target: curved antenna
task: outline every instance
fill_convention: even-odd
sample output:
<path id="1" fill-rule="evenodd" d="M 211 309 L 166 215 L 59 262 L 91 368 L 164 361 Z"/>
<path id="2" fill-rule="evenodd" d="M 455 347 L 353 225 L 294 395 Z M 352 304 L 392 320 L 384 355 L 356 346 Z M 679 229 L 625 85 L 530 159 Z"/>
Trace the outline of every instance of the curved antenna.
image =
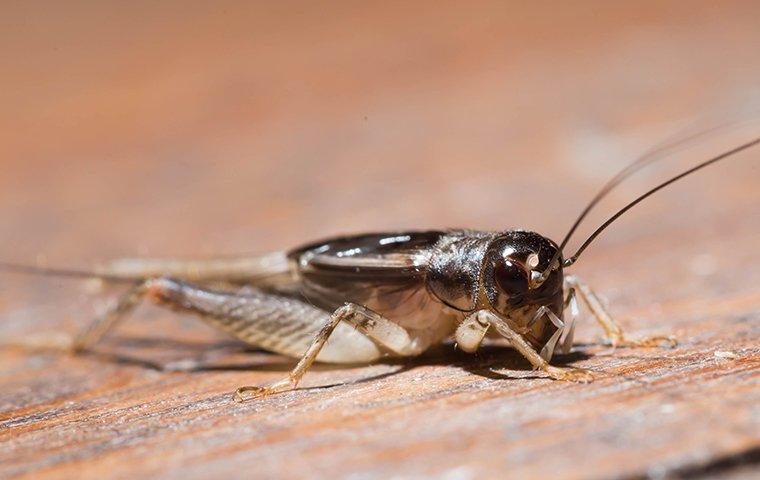
<path id="1" fill-rule="evenodd" d="M 563 267 L 567 267 L 575 263 L 584 250 L 612 223 L 629 210 L 642 201 L 658 191 L 679 180 L 699 170 L 754 146 L 760 144 L 760 137 L 709 159 L 662 183 L 643 194 L 618 211 L 593 232 L 584 242 L 579 248 L 574 255 L 563 262 Z"/>
<path id="2" fill-rule="evenodd" d="M 656 161 L 663 159 L 680 147 L 684 147 L 689 142 L 710 134 L 751 122 L 753 118 L 747 118 L 737 121 L 731 121 L 703 130 L 680 137 L 665 141 L 647 151 L 620 171 L 605 184 L 579 215 L 561 242 L 557 251 L 551 259 L 547 267 L 534 282 L 535 288 L 548 278 L 551 271 L 558 267 L 558 261 L 573 234 L 592 209 L 618 185 L 637 172 Z"/>
<path id="3" fill-rule="evenodd" d="M 718 131 L 741 124 L 743 122 L 730 122 L 690 134 L 684 137 L 672 139 L 650 149 L 633 162 L 620 171 L 606 183 L 584 209 L 575 221 L 563 239 L 560 245 L 559 252 L 563 251 L 570 239 L 581 223 L 595 206 L 612 190 L 624 180 L 653 162 L 663 159 L 675 149 L 683 146 L 691 141 Z"/>

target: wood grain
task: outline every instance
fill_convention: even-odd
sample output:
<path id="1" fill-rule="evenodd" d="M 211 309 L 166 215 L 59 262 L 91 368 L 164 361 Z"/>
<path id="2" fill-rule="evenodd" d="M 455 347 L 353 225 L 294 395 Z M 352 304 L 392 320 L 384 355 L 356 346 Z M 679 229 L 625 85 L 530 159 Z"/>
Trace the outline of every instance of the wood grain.
<path id="1" fill-rule="evenodd" d="M 704 127 L 758 111 L 758 2 L 533 3 L 316 3 L 112 4 L 83 2 L 4 5 L 0 33 L 3 87 L 0 91 L 0 259 L 83 268 L 118 256 L 201 256 L 270 251 L 331 234 L 387 229 L 455 227 L 498 229 L 521 226 L 558 238 L 603 181 L 649 147 L 690 126 Z M 117 291 L 95 294 L 87 283 L 0 274 L 0 478 L 506 478 L 756 478 L 760 456 L 760 181 L 759 152 L 752 150 L 663 192 L 629 214 L 585 254 L 575 271 L 608 298 L 613 314 L 633 334 L 675 334 L 681 342 L 675 349 L 608 349 L 590 318 L 581 324 L 575 351 L 560 362 L 593 370 L 601 377 L 587 386 L 546 380 L 510 349 L 496 343 L 470 356 L 447 344 L 414 361 L 349 367 L 318 366 L 305 377 L 302 390 L 240 405 L 231 400 L 234 387 L 278 380 L 293 361 L 247 348 L 195 320 L 147 305 L 90 353 L 76 357 L 49 350 L 32 351 L 12 345 L 74 333 Z M 758 122 L 705 137 L 623 186 L 585 227 L 584 234 L 624 202 L 669 174 L 758 133 Z"/>

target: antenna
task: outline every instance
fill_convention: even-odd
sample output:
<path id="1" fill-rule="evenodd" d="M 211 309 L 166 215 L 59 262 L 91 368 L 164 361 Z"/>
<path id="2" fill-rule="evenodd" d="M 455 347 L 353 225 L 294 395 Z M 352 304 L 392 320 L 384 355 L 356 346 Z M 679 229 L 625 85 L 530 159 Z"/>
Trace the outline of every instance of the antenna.
<path id="1" fill-rule="evenodd" d="M 680 174 L 675 176 L 653 188 L 637 198 L 621 209 L 607 220 L 590 235 L 579 248 L 574 255 L 563 262 L 563 267 L 567 267 L 575 263 L 584 250 L 612 223 L 629 210 L 648 197 L 671 184 L 703 168 L 741 152 L 754 146 L 760 144 L 760 136 L 758 138 L 734 148 L 699 164 L 691 168 Z"/>
<path id="2" fill-rule="evenodd" d="M 559 257 L 580 224 L 594 207 L 611 191 L 624 180 L 655 161 L 665 158 L 675 150 L 698 138 L 729 128 L 752 122 L 753 118 L 745 119 L 737 121 L 730 121 L 705 130 L 701 130 L 682 137 L 666 141 L 646 152 L 632 163 L 616 174 L 613 178 L 608 181 L 584 209 L 575 221 L 562 241 L 557 251 L 551 259 L 547 267 L 534 282 L 534 288 L 542 284 L 553 269 L 557 268 Z"/>

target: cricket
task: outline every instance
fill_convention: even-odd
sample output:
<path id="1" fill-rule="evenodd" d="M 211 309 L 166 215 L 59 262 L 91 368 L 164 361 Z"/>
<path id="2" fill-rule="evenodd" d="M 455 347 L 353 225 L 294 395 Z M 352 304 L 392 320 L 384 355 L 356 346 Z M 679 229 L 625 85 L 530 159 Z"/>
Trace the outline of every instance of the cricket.
<path id="1" fill-rule="evenodd" d="M 653 347 L 676 344 L 672 336 L 632 338 L 623 331 L 591 288 L 566 270 L 573 266 L 590 244 L 619 217 L 654 193 L 695 172 L 759 144 L 760 137 L 706 160 L 653 188 L 626 205 L 597 228 L 570 257 L 564 250 L 579 225 L 596 204 L 626 178 L 659 158 L 654 152 L 644 155 L 614 176 L 585 208 L 559 244 L 538 233 L 518 229 L 492 232 L 461 229 L 358 234 L 325 239 L 290 250 L 258 256 L 196 260 L 154 259 L 122 259 L 89 271 L 51 268 L 0 262 L 2 272 L 98 279 L 106 283 L 130 284 L 128 289 L 115 304 L 74 337 L 70 348 L 77 353 L 89 349 L 146 299 L 175 310 L 193 313 L 209 324 L 252 346 L 299 360 L 285 378 L 266 386 L 240 386 L 235 392 L 235 400 L 244 401 L 293 390 L 315 361 L 339 364 L 370 363 L 386 357 L 414 357 L 449 339 L 464 352 L 476 352 L 485 338 L 503 338 L 534 367 L 552 379 L 588 383 L 595 377 L 587 370 L 551 365 L 554 354 L 570 352 L 580 299 L 604 331 L 608 343 L 615 347 Z"/>

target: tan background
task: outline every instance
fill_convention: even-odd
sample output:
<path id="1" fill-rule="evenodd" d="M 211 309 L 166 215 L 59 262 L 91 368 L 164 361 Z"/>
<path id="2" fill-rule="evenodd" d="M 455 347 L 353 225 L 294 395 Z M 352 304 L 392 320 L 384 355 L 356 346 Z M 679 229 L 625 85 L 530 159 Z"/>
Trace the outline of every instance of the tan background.
<path id="1" fill-rule="evenodd" d="M 643 151 L 683 129 L 754 115 L 760 102 L 760 2 L 278 2 L 249 4 L 245 2 L 4 2 L 0 12 L 0 259 L 83 267 L 118 256 L 235 254 L 285 248 L 326 235 L 369 230 L 461 226 L 496 229 L 521 226 L 558 238 L 603 180 Z M 579 331 L 581 354 L 567 360 L 609 376 L 589 386 L 558 384 L 534 377 L 511 351 L 495 348 L 478 357 L 452 353 L 450 346 L 396 374 L 401 365 L 319 370 L 305 378 L 305 386 L 335 386 L 297 392 L 242 406 L 230 402 L 229 391 L 241 384 L 270 382 L 291 365 L 276 356 L 240 352 L 240 346 L 195 321 L 147 307 L 90 355 L 78 359 L 6 348 L 0 354 L 0 476 L 47 474 L 52 477 L 149 474 L 172 478 L 231 475 L 340 476 L 355 470 L 358 479 L 442 475 L 455 479 L 504 474 L 592 478 L 713 472 L 752 476 L 753 466 L 735 467 L 737 460 L 756 462 L 759 446 L 760 235 L 758 150 L 754 150 L 679 184 L 632 212 L 591 249 L 576 269 L 610 299 L 613 311 L 632 332 L 678 334 L 683 345 L 675 350 L 607 351 L 589 320 Z M 55 331 L 72 333 L 92 315 L 99 301 L 75 283 L 0 275 L 0 335 L 9 342 Z M 757 134 L 757 123 L 705 139 L 661 168 L 651 169 L 623 187 L 586 227 L 586 231 L 655 180 Z M 737 360 L 718 360 L 714 350 L 735 352 Z M 202 366 L 198 372 L 167 372 L 177 366 Z"/>

